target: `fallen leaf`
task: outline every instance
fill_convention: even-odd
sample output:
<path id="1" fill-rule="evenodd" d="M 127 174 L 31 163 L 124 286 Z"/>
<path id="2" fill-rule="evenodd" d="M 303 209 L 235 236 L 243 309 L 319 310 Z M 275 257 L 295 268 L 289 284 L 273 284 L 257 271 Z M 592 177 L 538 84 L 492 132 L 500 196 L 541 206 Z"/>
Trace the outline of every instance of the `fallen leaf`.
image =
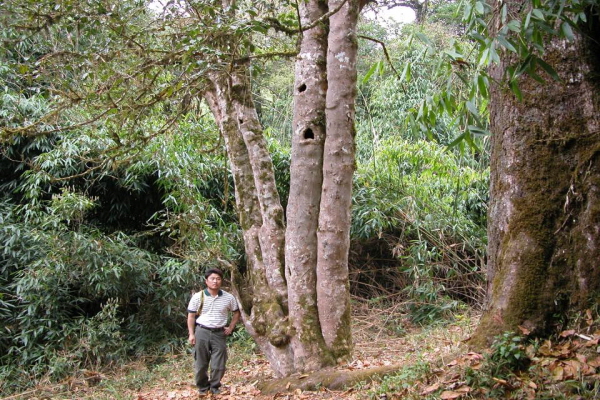
<path id="1" fill-rule="evenodd" d="M 469 393 L 471 390 L 472 389 L 468 386 L 463 386 L 456 389 L 455 390 L 455 391 L 465 393 Z"/>
<path id="2" fill-rule="evenodd" d="M 521 330 L 522 334 L 526 336 L 530 334 L 530 330 L 520 325 L 517 327 Z"/>
<path id="3" fill-rule="evenodd" d="M 440 399 L 445 400 L 449 400 L 458 398 L 464 395 L 465 394 L 464 392 L 452 391 L 445 391 L 440 395 Z"/>
<path id="4" fill-rule="evenodd" d="M 529 387 L 533 389 L 537 389 L 538 387 L 536 383 L 532 381 L 529 381 L 528 384 Z"/>
<path id="5" fill-rule="evenodd" d="M 438 390 L 440 386 L 440 383 L 438 382 L 424 389 L 421 393 L 421 395 L 427 395 L 434 392 Z"/>
<path id="6" fill-rule="evenodd" d="M 589 360 L 587 364 L 590 366 L 595 368 L 600 367 L 600 357 L 598 357 L 592 360 Z"/>
<path id="7" fill-rule="evenodd" d="M 556 366 L 552 371 L 552 379 L 555 381 L 563 381 L 564 379 L 564 369 L 561 367 L 563 366 Z"/>
<path id="8" fill-rule="evenodd" d="M 564 371 L 563 375 L 564 379 L 571 379 L 576 376 L 581 369 L 581 363 L 575 360 L 566 360 L 563 364 L 563 371 Z"/>
<path id="9" fill-rule="evenodd" d="M 591 309 L 587 309 L 586 312 L 586 322 L 590 327 L 593 323 L 593 320 L 592 313 Z"/>
<path id="10" fill-rule="evenodd" d="M 560 337 L 566 337 L 573 336 L 575 334 L 575 330 L 565 330 L 560 333 Z"/>
<path id="11" fill-rule="evenodd" d="M 481 363 L 478 363 L 471 365 L 471 369 L 476 370 L 478 370 L 482 368 L 483 364 Z"/>
<path id="12" fill-rule="evenodd" d="M 468 355 L 467 356 L 472 359 L 481 360 L 484 358 L 482 354 L 474 352 L 470 352 L 466 354 Z"/>

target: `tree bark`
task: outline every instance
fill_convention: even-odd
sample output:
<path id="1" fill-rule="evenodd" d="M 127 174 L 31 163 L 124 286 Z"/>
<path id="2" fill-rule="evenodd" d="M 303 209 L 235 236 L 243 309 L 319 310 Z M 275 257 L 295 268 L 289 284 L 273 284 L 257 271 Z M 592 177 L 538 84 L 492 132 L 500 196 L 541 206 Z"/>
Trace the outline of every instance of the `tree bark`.
<path id="1" fill-rule="evenodd" d="M 327 132 L 325 143 L 323 169 L 323 183 L 319 218 L 318 241 L 317 285 L 318 309 L 325 341 L 334 356 L 342 358 L 348 356 L 351 350 L 349 285 L 348 276 L 348 260 L 350 236 L 352 189 L 352 179 L 355 166 L 355 132 L 354 119 L 355 115 L 357 42 L 356 29 L 359 10 L 358 2 L 348 0 L 338 12 L 330 18 L 331 29 L 328 39 L 327 67 L 328 89 L 326 99 L 326 110 Z M 330 9 L 337 8 L 342 0 L 332 0 L 329 5 Z"/>
<path id="2" fill-rule="evenodd" d="M 317 306 L 317 280 L 316 275 L 317 255 L 317 233 L 323 177 L 323 148 L 326 135 L 325 112 L 325 98 L 327 91 L 327 77 L 326 62 L 328 23 L 325 21 L 302 33 L 300 49 L 296 62 L 294 90 L 294 111 L 291 164 L 290 173 L 290 191 L 287 210 L 286 251 L 286 274 L 289 292 L 290 322 L 296 334 L 292 337 L 292 344 L 295 350 L 297 366 L 299 370 L 317 369 L 332 362 L 323 359 L 322 355 L 327 353 L 321 329 Z M 299 4 L 301 26 L 306 26 L 322 17 L 328 10 L 326 1 L 311 0 Z"/>
<path id="3" fill-rule="evenodd" d="M 243 320 L 246 327 L 270 362 L 274 370 L 282 376 L 294 372 L 293 354 L 288 345 L 289 341 L 287 315 L 287 293 L 282 273 L 283 235 L 283 214 L 274 184 L 272 165 L 257 117 L 249 97 L 241 87 L 250 88 L 245 68 L 240 68 L 230 74 L 215 73 L 210 76 L 211 88 L 204 94 L 224 138 L 235 187 L 236 204 L 244 241 L 248 270 L 244 276 L 233 274 L 234 290 L 240 303 Z"/>
<path id="4" fill-rule="evenodd" d="M 273 167 L 251 95 L 247 65 L 238 65 L 228 71 L 214 72 L 208 76 L 211 85 L 206 94 L 206 99 L 224 137 L 236 189 L 236 201 L 247 257 L 247 271 L 242 275 L 234 275 L 234 289 L 241 304 L 243 320 L 246 327 L 268 359 L 275 372 L 281 376 L 314 370 L 333 365 L 351 352 L 348 262 L 352 176 L 354 169 L 354 102 L 356 91 L 356 28 L 358 13 L 358 0 L 332 1 L 328 8 L 342 8 L 328 19 L 316 24 L 329 10 L 323 0 L 310 0 L 299 4 L 302 26 L 312 26 L 303 32 L 296 68 L 293 145 L 292 150 L 290 193 L 287 212 L 287 228 L 284 224 L 282 207 L 275 185 Z"/>
<path id="5" fill-rule="evenodd" d="M 491 169 L 491 195 L 488 220 L 488 261 L 489 295 L 487 307 L 472 341 L 476 345 L 485 345 L 496 335 L 504 331 L 515 330 L 521 326 L 535 333 L 543 334 L 556 327 L 569 311 L 583 309 L 597 303 L 600 286 L 600 177 L 600 92 L 597 36 L 590 39 L 578 33 L 572 42 L 556 38 L 551 41 L 545 57 L 559 73 L 563 81 L 541 85 L 530 78 L 521 78 L 519 85 L 523 95 L 523 102 L 517 101 L 512 93 L 499 87 L 491 91 L 491 118 L 492 144 Z M 506 60 L 491 71 L 494 79 L 501 81 L 510 60 Z M 522 3 L 509 2 L 515 10 Z"/>

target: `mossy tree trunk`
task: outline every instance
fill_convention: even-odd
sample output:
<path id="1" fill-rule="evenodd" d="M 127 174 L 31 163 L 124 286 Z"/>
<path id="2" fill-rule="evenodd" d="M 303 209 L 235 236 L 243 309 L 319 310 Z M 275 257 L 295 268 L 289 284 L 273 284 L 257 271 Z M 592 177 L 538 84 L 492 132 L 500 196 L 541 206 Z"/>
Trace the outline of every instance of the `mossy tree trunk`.
<path id="1" fill-rule="evenodd" d="M 247 255 L 246 273 L 240 274 L 234 271 L 234 289 L 240 302 L 245 326 L 266 355 L 276 373 L 283 376 L 330 366 L 350 355 L 351 349 L 348 262 L 352 176 L 354 169 L 354 103 L 356 91 L 356 62 L 357 48 L 356 29 L 359 6 L 357 0 L 339 1 L 308 0 L 299 4 L 302 32 L 296 70 L 290 192 L 286 222 L 275 185 L 273 167 L 252 98 L 247 64 L 239 65 L 225 72 L 214 72 L 208 78 L 210 83 L 205 97 L 224 137 L 236 189 L 236 202 Z"/>
<path id="2" fill-rule="evenodd" d="M 491 93 L 491 120 L 492 142 L 491 173 L 491 196 L 488 219 L 488 261 L 489 293 L 488 304 L 472 342 L 477 345 L 485 345 L 497 334 L 509 330 L 516 331 L 520 325 L 533 333 L 545 334 L 559 326 L 569 311 L 586 308 L 597 303 L 600 289 L 600 151 L 600 70 L 598 36 L 590 37 L 586 34 L 577 34 L 572 42 L 553 38 L 544 57 L 556 70 L 561 78 L 559 83 L 546 76 L 550 84 L 543 85 L 528 77 L 518 81 L 524 100 L 519 102 L 510 91 L 496 86 Z M 501 81 L 510 60 L 506 60 L 491 71 L 494 78 Z M 511 1 L 510 7 L 517 11 L 523 3 Z"/>
<path id="3" fill-rule="evenodd" d="M 266 142 L 249 91 L 250 87 L 246 68 L 242 66 L 227 74 L 215 73 L 210 76 L 211 88 L 205 92 L 205 97 L 223 135 L 234 181 L 237 210 L 242 231 L 247 261 L 248 272 L 242 276 L 233 273 L 235 291 L 241 306 L 244 322 L 248 330 L 270 361 L 275 371 L 284 376 L 294 372 L 293 354 L 289 345 L 287 306 L 287 292 L 283 269 L 284 237 L 284 224 L 283 211 L 275 185 L 273 169 Z"/>

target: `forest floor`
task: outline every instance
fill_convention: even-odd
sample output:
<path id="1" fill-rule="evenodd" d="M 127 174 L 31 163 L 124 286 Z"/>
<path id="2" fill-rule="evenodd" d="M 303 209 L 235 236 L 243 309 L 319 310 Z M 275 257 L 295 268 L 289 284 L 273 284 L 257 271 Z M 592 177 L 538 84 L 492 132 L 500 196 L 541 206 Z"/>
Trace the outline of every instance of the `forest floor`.
<path id="1" fill-rule="evenodd" d="M 390 366 L 398 366 L 396 373 L 384 379 L 367 378 L 343 390 L 331 390 L 322 387 L 311 391 L 291 388 L 273 395 L 264 395 L 259 388 L 262 383 L 276 379 L 264 357 L 254 351 L 252 341 L 234 342 L 230 347 L 230 356 L 221 394 L 207 396 L 206 399 L 241 400 L 251 399 L 264 400 L 270 399 L 303 400 L 338 399 L 359 400 L 419 399 L 507 398 L 530 399 L 600 399 L 600 345 L 600 331 L 595 323 L 590 322 L 585 334 L 574 330 L 562 332 L 557 341 L 546 341 L 535 346 L 521 343 L 519 338 L 507 337 L 501 349 L 502 357 L 490 365 L 490 355 L 469 351 L 467 342 L 478 322 L 478 315 L 469 312 L 454 316 L 453 320 L 422 326 L 411 324 L 405 316 L 396 314 L 394 310 L 363 307 L 353 318 L 355 348 L 352 361 L 335 367 L 335 371 L 358 371 Z M 108 372 L 86 371 L 59 384 L 39 386 L 32 390 L 0 400 L 32 399 L 191 400 L 200 398 L 193 384 L 193 367 L 190 349 L 184 349 L 177 353 L 157 359 L 149 357 Z M 514 373 L 505 368 L 510 362 L 521 371 Z M 528 360 L 526 368 L 519 368 L 520 356 Z"/>

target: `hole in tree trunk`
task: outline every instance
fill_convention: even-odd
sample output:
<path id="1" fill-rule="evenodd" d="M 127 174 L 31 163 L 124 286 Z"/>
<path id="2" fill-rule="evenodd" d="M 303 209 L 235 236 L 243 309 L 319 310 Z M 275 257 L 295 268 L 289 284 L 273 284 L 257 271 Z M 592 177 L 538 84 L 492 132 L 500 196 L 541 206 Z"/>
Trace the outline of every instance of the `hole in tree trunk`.
<path id="1" fill-rule="evenodd" d="M 298 92 L 300 93 L 304 92 L 307 88 L 306 84 L 302 83 L 304 84 L 301 84 L 298 88 Z"/>
<path id="2" fill-rule="evenodd" d="M 314 133 L 311 128 L 307 128 L 304 132 L 303 136 L 305 140 L 306 139 L 314 139 Z"/>

